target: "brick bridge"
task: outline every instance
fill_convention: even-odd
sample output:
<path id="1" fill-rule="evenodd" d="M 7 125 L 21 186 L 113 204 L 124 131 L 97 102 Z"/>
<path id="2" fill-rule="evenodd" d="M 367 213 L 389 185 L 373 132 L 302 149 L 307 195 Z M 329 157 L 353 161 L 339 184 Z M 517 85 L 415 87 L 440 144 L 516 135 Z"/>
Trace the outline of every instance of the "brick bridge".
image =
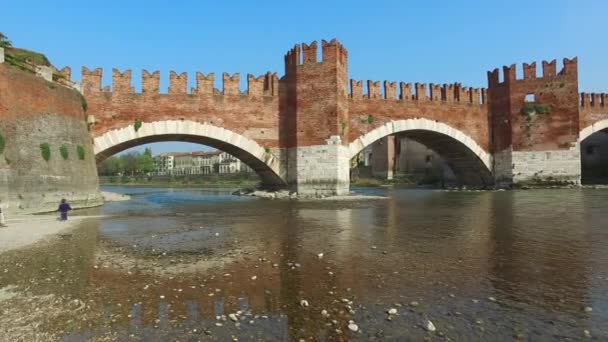
<path id="1" fill-rule="evenodd" d="M 367 146 L 389 135 L 402 135 L 423 143 L 444 157 L 462 183 L 480 185 L 537 182 L 580 182 L 580 141 L 595 132 L 608 127 L 608 94 L 578 94 L 577 59 L 564 59 L 561 71 L 557 71 L 556 61 L 542 63 L 542 75 L 537 75 L 536 63 L 523 65 L 523 78 L 517 78 L 515 65 L 488 72 L 488 89 L 474 89 L 457 83 L 440 85 L 348 80 L 348 53 L 338 41 L 320 43 L 322 59 L 317 60 L 318 43 L 296 45 L 285 54 L 284 77 L 271 72 L 257 77 L 248 74 L 246 91 L 239 90 L 240 74 L 222 74 L 222 90 L 214 88 L 215 74 L 196 73 L 196 88 L 187 89 L 187 74 L 171 72 L 168 93 L 160 93 L 158 72 L 142 71 L 142 93 L 134 92 L 130 71 L 112 71 L 112 87 L 102 87 L 102 70 L 82 68 L 81 88 L 88 105 L 88 118 L 98 161 L 132 146 L 161 141 L 185 141 L 209 145 L 233 154 L 252 167 L 268 186 L 286 186 L 305 194 L 345 193 L 349 188 L 349 160 Z M 66 68 L 62 70 L 68 80 L 71 72 Z"/>

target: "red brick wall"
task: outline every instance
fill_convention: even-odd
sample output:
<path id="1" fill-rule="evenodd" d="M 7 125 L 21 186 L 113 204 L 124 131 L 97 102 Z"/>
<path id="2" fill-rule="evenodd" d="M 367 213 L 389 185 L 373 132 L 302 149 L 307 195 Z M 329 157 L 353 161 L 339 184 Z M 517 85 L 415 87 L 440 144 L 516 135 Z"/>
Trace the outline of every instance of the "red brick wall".
<path id="1" fill-rule="evenodd" d="M 581 130 L 597 122 L 608 119 L 608 94 L 586 93 L 582 93 L 579 111 L 579 126 Z"/>
<path id="2" fill-rule="evenodd" d="M 516 79 L 516 66 L 503 67 L 504 81 L 499 83 L 498 68 L 488 74 L 488 84 L 489 110 L 494 119 L 493 123 L 495 151 L 500 151 L 512 145 L 514 151 L 534 151 L 568 149 L 578 140 L 579 128 L 579 104 L 577 66 L 577 60 L 564 59 L 564 69 L 557 73 L 555 60 L 550 63 L 543 61 L 543 77 L 536 77 L 536 64 L 524 64 L 524 79 Z M 532 120 L 527 120 L 522 112 L 527 94 L 534 94 L 534 102 L 549 108 L 549 113 L 536 115 Z"/>
<path id="3" fill-rule="evenodd" d="M 264 147 L 278 147 L 279 99 L 270 86 L 278 82 L 274 73 L 262 76 L 268 87 L 261 92 L 256 87 L 254 92 L 241 93 L 238 87 L 238 74 L 232 77 L 224 75 L 225 95 L 219 92 L 211 93 L 201 74 L 199 78 L 199 87 L 190 94 L 186 93 L 187 75 L 171 72 L 169 93 L 158 93 L 158 73 L 149 74 L 147 71 L 143 73 L 142 80 L 143 93 L 134 93 L 130 78 L 130 70 L 121 74 L 114 70 L 112 91 L 101 91 L 101 69 L 91 75 L 84 67 L 82 83 L 88 106 L 88 114 L 94 116 L 96 122 L 92 129 L 93 136 L 99 136 L 110 130 L 123 128 L 133 124 L 137 119 L 146 122 L 169 120 L 189 120 L 207 123 L 226 128 L 255 140 Z"/>
<path id="4" fill-rule="evenodd" d="M 438 121 L 453 127 L 468 135 L 487 151 L 489 151 L 490 140 L 486 105 L 481 102 L 481 90 L 465 88 L 459 85 L 445 85 L 439 88 L 435 87 L 435 94 L 439 90 L 440 95 L 436 95 L 434 99 L 428 98 L 426 90 L 426 85 L 416 83 L 417 95 L 411 95 L 411 84 L 401 83 L 399 96 L 394 92 L 390 83 L 385 82 L 384 96 L 378 95 L 380 90 L 372 88 L 372 91 L 364 95 L 358 81 L 352 81 L 353 87 L 349 101 L 349 141 L 354 140 L 366 133 L 392 120 L 399 120 L 421 118 Z M 369 82 L 374 88 L 378 83 Z"/>
<path id="5" fill-rule="evenodd" d="M 16 118 L 22 118 L 43 113 L 49 113 L 62 115 L 84 121 L 84 111 L 82 102 L 77 92 L 59 85 L 44 81 L 40 77 L 14 69 L 0 63 L 0 120 L 8 120 Z"/>

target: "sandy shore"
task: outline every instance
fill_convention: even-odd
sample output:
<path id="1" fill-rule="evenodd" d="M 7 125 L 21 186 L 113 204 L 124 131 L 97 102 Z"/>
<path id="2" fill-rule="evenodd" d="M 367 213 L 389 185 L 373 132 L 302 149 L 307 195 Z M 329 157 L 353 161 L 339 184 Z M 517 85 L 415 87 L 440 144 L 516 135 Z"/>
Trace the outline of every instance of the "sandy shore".
<path id="1" fill-rule="evenodd" d="M 52 235 L 68 231 L 77 227 L 84 220 L 90 218 L 101 217 L 103 216 L 71 216 L 68 221 L 58 221 L 58 214 L 49 214 L 47 215 L 25 215 L 17 217 L 7 217 L 6 221 L 7 227 L 0 228 L 0 253 L 23 247 L 48 237 Z"/>

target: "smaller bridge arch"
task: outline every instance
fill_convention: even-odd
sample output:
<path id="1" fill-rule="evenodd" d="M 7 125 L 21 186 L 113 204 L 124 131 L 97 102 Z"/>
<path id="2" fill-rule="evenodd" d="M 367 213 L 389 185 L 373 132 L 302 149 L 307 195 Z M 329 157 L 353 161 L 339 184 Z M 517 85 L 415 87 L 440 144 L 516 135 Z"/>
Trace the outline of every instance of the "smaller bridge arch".
<path id="1" fill-rule="evenodd" d="M 493 184 L 492 167 L 493 160 L 491 154 L 486 151 L 473 139 L 461 131 L 443 123 L 423 118 L 396 120 L 390 121 L 357 138 L 348 145 L 349 158 L 353 158 L 362 150 L 376 141 L 390 135 L 401 135 L 421 143 L 432 149 L 444 158 L 462 183 L 474 185 L 488 185 Z"/>
<path id="2" fill-rule="evenodd" d="M 94 138 L 94 151 L 97 162 L 101 162 L 110 156 L 129 148 L 148 143 L 171 141 L 178 141 L 196 143 L 214 147 L 235 156 L 254 170 L 259 175 L 264 186 L 284 186 L 285 182 L 280 171 L 280 159 L 253 140 L 227 129 L 209 124 L 186 120 L 163 120 L 165 121 L 143 122 L 140 128 L 136 131 L 132 125 L 108 131 L 101 135 Z"/>

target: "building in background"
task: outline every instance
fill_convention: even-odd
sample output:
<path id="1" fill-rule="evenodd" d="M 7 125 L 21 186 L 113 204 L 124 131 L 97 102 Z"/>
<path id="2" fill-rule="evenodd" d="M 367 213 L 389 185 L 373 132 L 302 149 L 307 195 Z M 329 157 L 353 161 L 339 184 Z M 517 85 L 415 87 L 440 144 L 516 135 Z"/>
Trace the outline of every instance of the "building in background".
<path id="1" fill-rule="evenodd" d="M 245 172 L 253 172 L 252 169 L 235 157 L 225 152 L 217 151 L 200 151 L 180 153 L 175 152 L 163 153 L 154 157 L 155 175 L 189 175 L 210 174 L 217 173 L 221 174 Z"/>

